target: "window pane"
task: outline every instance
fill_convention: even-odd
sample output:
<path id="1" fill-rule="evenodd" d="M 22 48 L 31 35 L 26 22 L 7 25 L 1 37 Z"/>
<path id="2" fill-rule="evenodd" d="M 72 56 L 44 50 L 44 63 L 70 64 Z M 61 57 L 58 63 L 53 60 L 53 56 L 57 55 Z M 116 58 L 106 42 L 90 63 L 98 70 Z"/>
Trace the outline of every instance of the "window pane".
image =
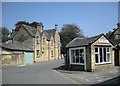
<path id="1" fill-rule="evenodd" d="M 79 50 L 77 50 L 79 49 L 75 50 L 75 56 L 79 56 Z"/>
<path id="2" fill-rule="evenodd" d="M 107 56 L 107 61 L 110 62 L 110 53 L 108 53 Z"/>
<path id="3" fill-rule="evenodd" d="M 76 56 L 76 63 L 79 63 L 79 56 Z"/>
<path id="4" fill-rule="evenodd" d="M 107 51 L 108 52 L 110 52 L 110 48 L 108 46 Z"/>
<path id="5" fill-rule="evenodd" d="M 106 48 L 103 48 L 104 50 L 103 49 L 104 53 L 104 62 L 106 62 Z"/>
<path id="6" fill-rule="evenodd" d="M 80 57 L 80 63 L 84 63 L 84 54 L 81 54 Z"/>
<path id="7" fill-rule="evenodd" d="M 75 50 L 76 62 L 77 63 L 79 63 L 79 50 L 77 50 L 79 49 Z"/>
<path id="8" fill-rule="evenodd" d="M 75 63 L 75 56 L 73 56 L 73 58 L 72 62 Z"/>
<path id="9" fill-rule="evenodd" d="M 102 55 L 102 48 L 99 48 L 100 50 L 99 49 L 100 53 L 100 61 L 101 63 L 103 58 Z"/>
<path id="10" fill-rule="evenodd" d="M 80 49 L 80 53 L 83 53 L 85 51 L 82 49 Z"/>
<path id="11" fill-rule="evenodd" d="M 95 62 L 98 63 L 99 63 L 98 54 L 95 54 Z"/>
<path id="12" fill-rule="evenodd" d="M 74 57 L 75 53 L 74 50 L 71 50 L 71 59 L 74 64 L 75 60 L 75 55 Z"/>
<path id="13" fill-rule="evenodd" d="M 98 48 L 95 48 L 95 52 L 98 52 Z"/>
<path id="14" fill-rule="evenodd" d="M 36 52 L 37 57 L 40 56 L 40 53 L 38 49 Z"/>

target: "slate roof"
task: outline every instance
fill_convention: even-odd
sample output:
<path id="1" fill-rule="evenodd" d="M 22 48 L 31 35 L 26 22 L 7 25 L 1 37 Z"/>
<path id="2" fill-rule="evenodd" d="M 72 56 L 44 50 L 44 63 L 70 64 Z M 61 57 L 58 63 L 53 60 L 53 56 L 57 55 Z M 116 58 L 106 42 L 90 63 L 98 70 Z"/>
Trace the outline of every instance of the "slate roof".
<path id="1" fill-rule="evenodd" d="M 120 39 L 114 40 L 115 39 L 111 39 L 111 42 L 115 45 L 119 44 L 120 43 Z"/>
<path id="2" fill-rule="evenodd" d="M 87 38 L 82 38 L 78 37 L 74 39 L 68 44 L 66 46 L 67 48 L 72 47 L 84 46 L 94 43 L 96 41 L 103 35 L 106 36 L 103 34 L 101 34 L 99 35 Z"/>
<path id="3" fill-rule="evenodd" d="M 24 28 L 31 36 L 35 37 L 36 34 L 38 30 L 37 29 L 27 25 L 22 25 L 21 29 L 22 28 Z M 50 40 L 51 36 L 54 36 L 56 30 L 55 29 L 52 29 L 48 30 L 43 30 L 43 33 L 39 34 L 42 35 L 44 33 L 48 40 Z M 9 38 L 10 39 L 11 39 L 16 35 L 17 31 L 16 31 L 12 32 L 12 33 Z"/>
<path id="4" fill-rule="evenodd" d="M 11 44 L 7 43 L 9 44 L 5 43 L 0 43 L 0 47 L 4 48 L 5 49 L 13 50 L 20 51 L 33 51 L 33 50 L 27 47 L 20 44 L 21 45 L 17 44 Z"/>
<path id="5" fill-rule="evenodd" d="M 55 29 L 51 29 L 49 30 L 45 30 L 43 31 L 45 34 L 48 40 L 50 40 L 51 36 L 54 36 L 55 34 L 56 29 L 55 31 Z"/>
<path id="6" fill-rule="evenodd" d="M 37 29 L 31 27 L 31 26 L 26 25 L 22 27 L 27 30 L 31 36 L 32 35 L 34 38 L 37 31 Z"/>

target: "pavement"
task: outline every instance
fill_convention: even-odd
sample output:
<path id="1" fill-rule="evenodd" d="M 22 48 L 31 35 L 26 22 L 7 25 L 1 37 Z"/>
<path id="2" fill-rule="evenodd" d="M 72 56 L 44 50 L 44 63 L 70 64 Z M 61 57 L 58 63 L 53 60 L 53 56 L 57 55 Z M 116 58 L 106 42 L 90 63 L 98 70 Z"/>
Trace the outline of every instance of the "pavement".
<path id="1" fill-rule="evenodd" d="M 120 82 L 120 75 L 119 68 L 120 67 L 116 66 L 114 67 L 113 67 L 101 70 L 101 71 L 90 72 L 80 71 L 73 71 L 58 69 L 56 70 L 58 71 L 68 77 L 69 77 L 74 80 L 80 83 L 81 84 L 87 84 L 91 85 L 96 84 L 119 84 Z"/>
<path id="2" fill-rule="evenodd" d="M 80 85 L 80 86 L 85 84 L 88 85 L 105 84 L 118 84 L 119 82 L 120 77 L 117 76 L 120 74 L 118 67 L 112 67 L 104 70 L 93 72 L 77 71 L 72 71 L 61 69 L 59 69 L 57 68 L 64 65 L 64 61 L 63 59 L 61 60 L 57 60 L 45 62 L 36 63 L 31 65 L 23 65 L 10 67 L 6 67 L 2 68 L 2 84 L 59 84 Z"/>

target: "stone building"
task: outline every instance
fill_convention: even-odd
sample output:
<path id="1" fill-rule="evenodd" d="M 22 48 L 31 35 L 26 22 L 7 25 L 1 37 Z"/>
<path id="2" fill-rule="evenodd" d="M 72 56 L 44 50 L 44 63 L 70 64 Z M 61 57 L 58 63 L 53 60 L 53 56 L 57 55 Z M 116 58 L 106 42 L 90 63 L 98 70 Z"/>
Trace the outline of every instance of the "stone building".
<path id="1" fill-rule="evenodd" d="M 65 60 L 66 66 L 69 69 L 74 70 L 78 70 L 93 71 L 103 69 L 114 66 L 114 56 L 113 45 L 111 41 L 103 34 L 101 34 L 99 35 L 87 38 L 80 38 L 78 37 L 74 39 L 66 46 L 67 52 L 67 56 Z"/>
<path id="2" fill-rule="evenodd" d="M 21 24 L 18 28 L 17 26 L 14 30 L 13 28 L 11 35 L 10 34 L 8 42 L 10 42 L 14 44 L 21 44 L 25 46 L 34 50 L 34 62 L 46 61 L 50 60 L 59 59 L 61 58 L 60 51 L 60 38 L 58 28 L 58 27 L 56 24 L 54 28 L 49 30 L 45 30 L 43 29 L 44 27 L 42 23 L 38 23 L 36 27 L 33 27 L 29 25 Z"/>
<path id="3" fill-rule="evenodd" d="M 0 66 L 6 66 L 21 65 L 31 64 L 34 62 L 30 60 L 33 59 L 33 50 L 22 45 L 17 45 L 19 44 L 15 45 L 17 44 L 11 44 L 3 43 L 1 44 L 0 45 L 0 49 L 2 50 L 1 53 L 1 58 L 0 58 L 2 62 L 2 65 Z"/>
<path id="4" fill-rule="evenodd" d="M 115 66 L 120 66 L 120 23 L 118 23 L 117 26 L 117 28 L 113 29 L 113 32 L 110 32 L 105 35 L 111 40 L 114 45 L 114 49 L 115 53 L 114 52 L 115 56 L 114 54 L 115 58 Z"/>

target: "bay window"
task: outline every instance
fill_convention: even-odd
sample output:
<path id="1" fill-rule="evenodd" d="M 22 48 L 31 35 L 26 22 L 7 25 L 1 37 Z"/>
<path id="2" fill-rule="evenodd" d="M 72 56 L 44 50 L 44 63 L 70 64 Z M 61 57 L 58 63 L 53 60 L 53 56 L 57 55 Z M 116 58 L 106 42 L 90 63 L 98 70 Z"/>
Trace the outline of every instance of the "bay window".
<path id="1" fill-rule="evenodd" d="M 110 59 L 111 58 L 110 51 L 110 47 L 95 47 L 95 63 L 106 63 L 111 62 Z"/>
<path id="2" fill-rule="evenodd" d="M 73 63 L 78 64 L 83 64 L 84 62 L 85 57 L 84 59 L 85 55 L 85 51 L 84 48 L 75 48 L 77 49 L 73 48 L 75 49 L 70 49 L 70 53 L 71 51 L 70 55 L 71 59 L 70 57 L 71 63 L 71 64 L 75 64 Z"/>

